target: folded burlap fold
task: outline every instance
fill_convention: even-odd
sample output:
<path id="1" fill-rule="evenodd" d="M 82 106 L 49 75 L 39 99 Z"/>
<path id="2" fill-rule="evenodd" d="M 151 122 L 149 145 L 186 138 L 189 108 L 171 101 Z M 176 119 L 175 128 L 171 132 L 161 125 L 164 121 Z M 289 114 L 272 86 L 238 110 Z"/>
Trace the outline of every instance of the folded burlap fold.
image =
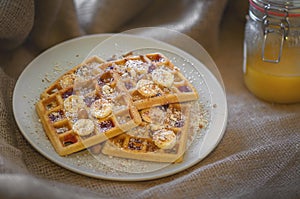
<path id="1" fill-rule="evenodd" d="M 13 1 L 0 1 L 0 50 L 6 50 L 13 49 L 22 44 L 27 37 L 31 30 L 33 25 L 34 15 L 34 0 L 15 0 Z"/>
<path id="2" fill-rule="evenodd" d="M 70 0 L 36 1 L 34 2 L 27 0 L 20 3 L 13 1 L 1 1 L 0 14 L 0 18 L 5 20 L 0 20 L 0 48 L 8 50 L 14 48 L 14 50 L 4 52 L 0 54 L 0 60 L 5 71 L 12 76 L 17 77 L 27 64 L 42 51 L 60 42 L 85 34 L 110 33 L 119 32 L 133 28 L 155 26 L 164 27 L 184 33 L 192 37 L 204 46 L 210 53 L 214 53 L 217 45 L 220 21 L 227 0 L 187 0 L 173 1 L 147 0 L 143 1 L 133 0 L 120 1 L 116 0 L 88 1 Z"/>

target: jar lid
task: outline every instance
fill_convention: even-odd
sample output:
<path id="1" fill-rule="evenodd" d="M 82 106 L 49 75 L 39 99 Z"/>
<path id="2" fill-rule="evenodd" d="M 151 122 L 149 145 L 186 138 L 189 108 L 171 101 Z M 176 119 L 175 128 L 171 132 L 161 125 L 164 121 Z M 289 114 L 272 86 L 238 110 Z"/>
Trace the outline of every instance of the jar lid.
<path id="1" fill-rule="evenodd" d="M 300 17 L 300 0 L 292 0 L 288 1 L 284 0 L 249 0 L 251 6 L 255 7 L 258 10 L 262 12 L 265 12 L 267 8 L 268 10 L 269 8 L 268 13 L 270 15 L 282 17 Z"/>

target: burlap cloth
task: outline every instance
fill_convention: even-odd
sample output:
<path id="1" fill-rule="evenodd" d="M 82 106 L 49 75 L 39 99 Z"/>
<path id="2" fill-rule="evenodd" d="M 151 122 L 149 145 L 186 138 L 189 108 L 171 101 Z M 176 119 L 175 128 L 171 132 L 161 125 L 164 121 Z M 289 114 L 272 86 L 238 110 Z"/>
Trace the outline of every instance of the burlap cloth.
<path id="1" fill-rule="evenodd" d="M 260 101 L 249 93 L 243 84 L 242 71 L 242 52 L 244 17 L 247 6 L 247 1 L 205 0 L 142 0 L 125 0 L 79 1 L 75 4 L 69 0 L 36 1 L 30 0 L 0 0 L 0 82 L 0 198 L 130 198 L 300 198 L 300 165 L 299 161 L 300 127 L 300 105 L 276 105 Z M 19 74 L 28 63 L 41 52 L 51 46 L 64 40 L 86 34 L 110 32 L 115 32 L 141 26 L 159 26 L 173 28 L 190 36 L 199 42 L 210 52 L 218 66 L 224 80 L 228 102 L 229 115 L 227 129 L 223 138 L 214 151 L 205 159 L 191 168 L 172 176 L 161 179 L 143 182 L 117 182 L 91 178 L 74 173 L 59 166 L 49 161 L 32 148 L 19 131 L 12 112 L 12 96 L 14 85 Z"/>

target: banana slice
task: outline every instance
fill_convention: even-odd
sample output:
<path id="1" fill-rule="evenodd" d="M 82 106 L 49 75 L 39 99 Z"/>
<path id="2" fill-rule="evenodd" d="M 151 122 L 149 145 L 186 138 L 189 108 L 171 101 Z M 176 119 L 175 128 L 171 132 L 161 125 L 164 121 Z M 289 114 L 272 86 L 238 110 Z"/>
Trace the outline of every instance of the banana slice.
<path id="1" fill-rule="evenodd" d="M 145 122 L 159 124 L 163 124 L 163 122 L 166 118 L 166 112 L 164 111 L 159 107 L 150 107 L 152 108 L 144 109 L 140 112 L 142 118 Z"/>
<path id="2" fill-rule="evenodd" d="M 64 102 L 64 108 L 66 112 L 66 116 L 70 119 L 74 119 L 74 118 L 78 117 L 78 111 L 86 108 L 86 104 L 85 103 L 81 97 L 77 95 L 70 95 Z"/>
<path id="3" fill-rule="evenodd" d="M 137 74 L 141 75 L 139 74 L 146 74 L 148 72 L 148 68 L 149 68 L 148 64 L 143 62 L 144 61 L 136 60 L 128 60 L 126 63 L 126 67 L 129 72 L 130 72 L 130 74 L 133 69 Z"/>
<path id="4" fill-rule="evenodd" d="M 169 88 L 173 85 L 174 79 L 174 75 L 170 72 L 161 68 L 157 69 L 152 72 L 152 78 L 154 82 L 162 86 Z"/>
<path id="5" fill-rule="evenodd" d="M 142 63 L 144 64 L 142 64 L 135 68 L 136 72 L 141 75 L 142 74 L 147 74 L 149 69 L 149 68 L 148 64 Z"/>
<path id="6" fill-rule="evenodd" d="M 102 99 L 97 99 L 99 100 L 94 101 L 90 108 L 91 113 L 94 117 L 99 118 L 99 119 L 104 118 L 108 116 L 112 113 L 112 104 L 107 101 Z"/>
<path id="7" fill-rule="evenodd" d="M 157 95 L 157 94 L 162 92 L 161 90 L 153 81 L 149 80 L 142 79 L 138 81 L 136 86 L 139 93 L 144 96 L 147 97 L 151 97 Z"/>
<path id="8" fill-rule="evenodd" d="M 73 128 L 74 132 L 78 134 L 80 136 L 87 136 L 94 132 L 94 126 L 95 128 L 93 121 L 89 119 L 79 119 L 73 126 Z"/>
<path id="9" fill-rule="evenodd" d="M 157 146 L 162 149 L 170 149 L 174 147 L 176 143 L 176 137 L 175 133 L 172 130 L 162 129 L 155 132 L 154 132 L 153 136 L 153 140 L 156 146 Z"/>
<path id="10" fill-rule="evenodd" d="M 159 124 L 156 124 L 150 123 L 149 128 L 152 132 L 155 132 L 164 128 L 165 127 Z"/>
<path id="11" fill-rule="evenodd" d="M 102 88 L 102 94 L 105 95 L 109 95 L 113 93 L 114 91 L 114 90 L 111 86 L 107 85 L 104 85 Z"/>
<path id="12" fill-rule="evenodd" d="M 141 114 L 142 119 L 146 122 L 151 123 L 152 123 L 152 120 L 150 116 L 150 109 L 145 109 L 140 112 Z"/>
<path id="13" fill-rule="evenodd" d="M 61 84 L 59 85 L 63 88 L 66 88 L 73 85 L 74 83 L 74 78 L 75 80 L 74 74 L 67 74 L 63 76 L 59 83 Z"/>

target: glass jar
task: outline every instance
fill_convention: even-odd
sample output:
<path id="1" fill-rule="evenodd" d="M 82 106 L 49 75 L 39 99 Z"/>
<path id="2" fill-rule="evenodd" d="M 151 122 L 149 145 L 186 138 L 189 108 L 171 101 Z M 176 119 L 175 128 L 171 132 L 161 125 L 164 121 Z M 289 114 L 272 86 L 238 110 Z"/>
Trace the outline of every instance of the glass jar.
<path id="1" fill-rule="evenodd" d="M 245 27 L 244 50 L 244 64 L 243 66 L 244 80 L 247 87 L 253 94 L 262 99 L 270 102 L 281 103 L 295 103 L 300 102 L 300 0 L 282 1 L 284 0 L 249 0 L 249 16 Z"/>

